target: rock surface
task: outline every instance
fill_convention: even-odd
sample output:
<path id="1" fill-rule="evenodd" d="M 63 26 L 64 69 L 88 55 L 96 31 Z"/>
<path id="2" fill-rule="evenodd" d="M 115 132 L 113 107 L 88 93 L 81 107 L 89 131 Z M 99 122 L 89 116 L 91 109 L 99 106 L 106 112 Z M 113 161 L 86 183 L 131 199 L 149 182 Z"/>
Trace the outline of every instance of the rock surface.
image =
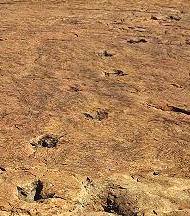
<path id="1" fill-rule="evenodd" d="M 137 216 L 185 216 L 190 215 L 190 60 L 190 0 L 138 0 L 94 0 L 0 0 L 0 162 L 0 216 L 57 216 L 106 216 L 110 215 Z"/>

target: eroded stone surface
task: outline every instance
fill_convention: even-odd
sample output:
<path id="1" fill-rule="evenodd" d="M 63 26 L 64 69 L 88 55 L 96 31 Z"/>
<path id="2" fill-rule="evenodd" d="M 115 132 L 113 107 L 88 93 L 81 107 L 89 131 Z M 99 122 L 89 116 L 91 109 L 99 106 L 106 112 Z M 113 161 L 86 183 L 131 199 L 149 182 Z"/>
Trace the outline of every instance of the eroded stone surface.
<path id="1" fill-rule="evenodd" d="M 190 119 L 189 115 L 190 105 L 190 91 L 189 78 L 190 32 L 189 25 L 190 17 L 189 0 L 153 1 L 135 1 L 130 0 L 90 1 L 74 0 L 66 1 L 0 0 L 0 144 L 0 215 L 44 216 L 61 215 L 89 215 L 123 215 L 134 214 L 147 216 L 151 215 L 176 216 L 190 215 L 189 182 L 190 175 L 189 168 Z M 37 179 L 44 184 L 38 199 L 35 200 L 36 190 L 33 184 Z M 27 193 L 24 199 L 18 196 L 18 186 Z"/>

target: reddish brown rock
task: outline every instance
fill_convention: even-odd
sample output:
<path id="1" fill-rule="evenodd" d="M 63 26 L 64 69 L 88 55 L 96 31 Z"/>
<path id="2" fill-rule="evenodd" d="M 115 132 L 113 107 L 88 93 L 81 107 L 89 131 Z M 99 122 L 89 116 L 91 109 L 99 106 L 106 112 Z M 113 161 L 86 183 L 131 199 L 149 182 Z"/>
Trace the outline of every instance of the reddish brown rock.
<path id="1" fill-rule="evenodd" d="M 23 1 L 13 0 L 0 0 L 0 185 L 0 216 L 16 215 L 29 216 L 75 215 L 94 216 L 114 215 L 175 216 L 190 215 L 190 115 L 190 49 L 188 41 L 190 41 L 190 9 L 188 0 L 179 1 L 147 0 L 138 1 L 114 0 L 107 1 L 57 0 L 27 0 Z"/>

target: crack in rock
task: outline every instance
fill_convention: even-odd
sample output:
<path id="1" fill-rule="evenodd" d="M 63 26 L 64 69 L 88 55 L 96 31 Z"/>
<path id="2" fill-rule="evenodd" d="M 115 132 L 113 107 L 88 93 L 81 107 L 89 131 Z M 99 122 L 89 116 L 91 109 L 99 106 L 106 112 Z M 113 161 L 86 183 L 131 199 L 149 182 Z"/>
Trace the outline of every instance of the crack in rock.
<path id="1" fill-rule="evenodd" d="M 89 120 L 96 120 L 100 121 L 104 120 L 108 118 L 108 112 L 107 111 L 102 109 L 98 109 L 95 113 L 92 114 L 88 113 L 83 113 L 85 117 Z"/>

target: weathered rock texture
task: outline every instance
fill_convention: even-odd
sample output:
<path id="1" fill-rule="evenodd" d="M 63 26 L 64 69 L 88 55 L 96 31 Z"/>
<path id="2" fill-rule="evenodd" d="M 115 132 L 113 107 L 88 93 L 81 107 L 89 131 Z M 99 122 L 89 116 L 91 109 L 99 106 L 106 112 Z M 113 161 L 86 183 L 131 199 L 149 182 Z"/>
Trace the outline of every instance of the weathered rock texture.
<path id="1" fill-rule="evenodd" d="M 73 0 L 0 0 L 0 216 L 14 215 L 19 216 L 68 216 L 72 215 L 95 216 L 117 215 L 128 216 L 185 216 L 190 215 L 190 57 L 190 4 L 189 0 Z"/>

